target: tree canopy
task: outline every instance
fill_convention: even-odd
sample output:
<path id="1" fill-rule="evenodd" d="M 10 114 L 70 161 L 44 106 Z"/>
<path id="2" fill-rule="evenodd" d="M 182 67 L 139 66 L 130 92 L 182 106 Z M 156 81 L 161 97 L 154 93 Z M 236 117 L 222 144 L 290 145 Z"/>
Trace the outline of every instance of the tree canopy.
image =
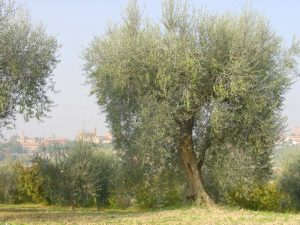
<path id="1" fill-rule="evenodd" d="M 146 164 L 155 161 L 160 167 L 165 163 L 174 163 L 179 158 L 189 181 L 194 199 L 198 202 L 210 203 L 211 199 L 204 187 L 203 169 L 204 165 L 216 165 L 219 154 L 235 154 L 238 162 L 238 154 L 246 154 L 248 158 L 244 159 L 248 166 L 249 173 L 259 173 L 263 179 L 270 171 L 270 153 L 283 126 L 281 112 L 284 101 L 284 95 L 290 86 L 296 70 L 297 62 L 296 58 L 299 53 L 299 45 L 294 41 L 290 48 L 285 47 L 281 39 L 271 28 L 266 18 L 250 8 L 238 13 L 213 14 L 204 10 L 191 10 L 188 4 L 170 0 L 163 3 L 161 24 L 142 18 L 136 1 L 131 1 L 121 24 L 111 25 L 103 36 L 96 37 L 84 53 L 87 80 L 92 86 L 91 93 L 97 95 L 98 103 L 107 114 L 107 120 L 112 130 L 115 140 L 115 147 L 120 150 L 134 162 Z"/>
<path id="2" fill-rule="evenodd" d="M 57 55 L 58 44 L 55 38 L 47 35 L 43 26 L 32 26 L 28 13 L 23 9 L 15 5 L 13 1 L 0 0 L 0 127 L 10 127 L 14 125 L 15 118 L 18 113 L 22 114 L 26 120 L 34 117 L 41 120 L 49 111 L 53 103 L 49 96 L 49 92 L 54 92 L 54 83 L 52 79 L 52 72 L 58 62 Z"/>

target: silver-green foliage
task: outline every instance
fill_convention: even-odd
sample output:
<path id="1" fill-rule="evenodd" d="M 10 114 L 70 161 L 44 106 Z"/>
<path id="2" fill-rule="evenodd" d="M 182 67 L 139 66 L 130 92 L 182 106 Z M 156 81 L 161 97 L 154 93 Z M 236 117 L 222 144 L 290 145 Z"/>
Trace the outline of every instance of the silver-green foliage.
<path id="1" fill-rule="evenodd" d="M 124 17 L 123 23 L 109 26 L 105 34 L 95 38 L 84 53 L 86 76 L 92 87 L 92 94 L 97 95 L 98 103 L 107 114 L 107 120 L 112 130 L 115 140 L 116 148 L 121 149 L 124 157 L 129 156 L 131 164 L 149 165 L 154 171 L 158 172 L 171 163 L 177 163 L 178 140 L 180 139 L 180 125 L 189 120 L 193 122 L 193 131 L 194 151 L 200 165 L 206 165 L 207 171 L 212 173 L 214 169 L 222 169 L 222 164 L 226 167 L 238 160 L 239 153 L 245 163 L 244 174 L 257 174 L 263 178 L 270 172 L 270 153 L 282 127 L 281 112 L 284 100 L 284 95 L 290 86 L 296 70 L 297 62 L 296 57 L 299 53 L 299 45 L 294 41 L 289 49 L 285 47 L 280 37 L 273 31 L 265 18 L 252 9 L 246 9 L 239 13 L 212 14 L 204 10 L 190 10 L 188 4 L 170 0 L 164 2 L 161 23 L 157 23 L 141 17 L 136 1 L 131 1 Z"/>
<path id="2" fill-rule="evenodd" d="M 52 79 L 52 72 L 58 62 L 57 57 L 57 52 L 58 46 L 55 38 L 46 34 L 43 26 L 32 26 L 28 13 L 20 7 L 15 6 L 14 1 L 6 0 L 0 0 L 0 127 L 11 127 L 15 119 L 16 113 L 21 113 L 26 120 L 33 117 L 39 119 L 43 118 L 50 109 L 53 103 L 47 94 L 54 91 L 54 83 Z"/>

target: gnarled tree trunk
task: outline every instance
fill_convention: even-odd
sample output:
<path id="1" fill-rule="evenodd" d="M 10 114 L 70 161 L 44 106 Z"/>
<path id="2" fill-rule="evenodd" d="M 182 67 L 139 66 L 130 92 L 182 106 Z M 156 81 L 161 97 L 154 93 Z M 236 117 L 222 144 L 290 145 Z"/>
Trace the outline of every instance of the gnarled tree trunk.
<path id="1" fill-rule="evenodd" d="M 184 168 L 188 177 L 192 190 L 192 197 L 194 198 L 197 205 L 203 204 L 205 205 L 209 205 L 213 203 L 212 199 L 209 196 L 206 192 L 204 188 L 203 183 L 201 168 L 198 163 L 194 150 L 192 134 L 193 130 L 193 120 L 191 119 L 181 123 L 181 136 L 179 142 L 179 152 L 182 162 Z"/>

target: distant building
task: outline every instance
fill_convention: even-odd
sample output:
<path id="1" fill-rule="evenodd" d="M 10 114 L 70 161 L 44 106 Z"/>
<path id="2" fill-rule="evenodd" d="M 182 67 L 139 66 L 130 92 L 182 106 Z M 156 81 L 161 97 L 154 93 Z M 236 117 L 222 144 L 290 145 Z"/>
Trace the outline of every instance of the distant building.
<path id="1" fill-rule="evenodd" d="M 17 137 L 17 143 L 21 144 L 24 150 L 25 149 L 30 152 L 34 152 L 37 151 L 40 146 L 44 146 L 46 147 L 50 145 L 57 144 L 65 144 L 67 141 L 67 139 L 59 137 L 60 138 L 58 138 L 54 136 L 47 138 L 38 138 L 36 137 L 32 138 L 25 136 L 24 135 L 23 131 L 21 135 Z"/>
<path id="2" fill-rule="evenodd" d="M 94 131 L 95 132 L 86 132 L 83 130 L 81 130 L 78 134 L 76 138 L 77 141 L 87 142 L 96 144 L 100 144 L 100 139 L 98 135 L 97 137 L 97 132 L 95 128 Z"/>
<path id="3" fill-rule="evenodd" d="M 18 142 L 21 146 L 22 144 L 23 149 L 25 149 L 31 152 L 32 152 L 36 151 L 39 147 L 39 145 L 38 138 L 31 138 L 24 136 L 24 135 L 23 131 L 22 133 L 17 139 L 17 144 Z"/>
<path id="4" fill-rule="evenodd" d="M 288 135 L 284 141 L 285 142 L 289 142 L 295 145 L 296 145 L 300 144 L 300 128 L 296 128 L 292 129 L 292 132 Z"/>
<path id="5" fill-rule="evenodd" d="M 103 136 L 100 136 L 101 143 L 104 144 L 111 144 L 113 139 L 113 137 L 111 133 L 107 133 Z"/>
<path id="6" fill-rule="evenodd" d="M 109 133 L 107 133 L 103 136 L 99 136 L 98 137 L 97 132 L 95 128 L 93 132 L 86 132 L 83 130 L 80 131 L 76 137 L 76 140 L 79 141 L 92 143 L 97 144 L 108 144 L 112 143 L 112 135 Z"/>
<path id="7" fill-rule="evenodd" d="M 61 144 L 59 145 L 65 144 L 67 143 L 67 139 L 62 137 L 58 137 L 52 136 L 53 137 L 45 138 L 41 141 L 41 145 L 42 143 L 45 147 L 46 146 L 57 144 Z"/>

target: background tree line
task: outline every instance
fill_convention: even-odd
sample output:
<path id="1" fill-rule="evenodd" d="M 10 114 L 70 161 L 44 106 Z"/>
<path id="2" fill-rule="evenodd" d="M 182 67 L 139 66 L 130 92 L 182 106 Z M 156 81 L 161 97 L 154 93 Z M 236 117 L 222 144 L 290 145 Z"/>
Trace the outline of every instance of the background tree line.
<path id="1" fill-rule="evenodd" d="M 86 207 L 95 206 L 99 208 L 113 207 L 118 208 L 136 207 L 147 208 L 152 208 L 190 204 L 192 200 L 189 196 L 189 186 L 182 180 L 186 179 L 180 168 L 176 168 L 167 164 L 153 167 L 143 163 L 137 157 L 134 161 L 124 158 L 120 153 L 107 149 L 100 149 L 92 144 L 77 143 L 67 146 L 57 146 L 51 158 L 37 155 L 30 164 L 17 161 L 0 164 L 0 203 L 8 203 L 17 204 L 30 202 L 51 205 L 78 207 Z M 232 169 L 233 159 L 227 158 L 226 172 L 223 168 L 214 170 L 213 177 L 204 183 L 210 195 L 218 203 L 259 210 L 287 211 L 300 209 L 299 184 L 299 170 L 300 148 L 288 149 L 284 147 L 279 151 L 275 151 L 273 165 L 280 165 L 280 170 L 273 173 L 269 180 L 256 179 L 251 173 L 247 173 L 247 164 L 238 164 Z"/>

